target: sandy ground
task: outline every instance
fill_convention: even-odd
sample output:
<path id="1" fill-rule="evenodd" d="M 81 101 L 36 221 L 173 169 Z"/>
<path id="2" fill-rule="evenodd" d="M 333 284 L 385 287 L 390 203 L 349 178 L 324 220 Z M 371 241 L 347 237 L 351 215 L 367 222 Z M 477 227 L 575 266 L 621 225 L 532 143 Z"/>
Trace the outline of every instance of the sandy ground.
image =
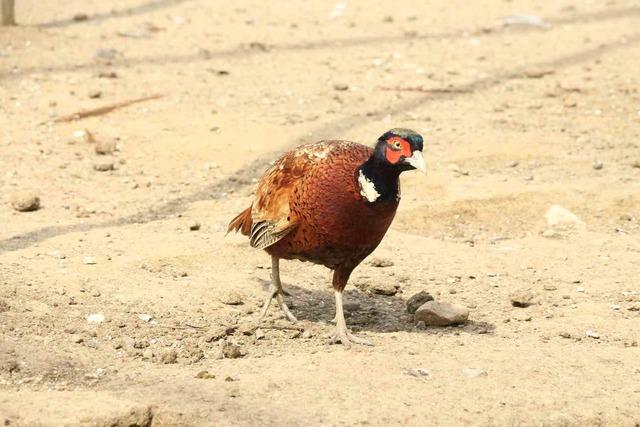
<path id="1" fill-rule="evenodd" d="M 639 425 L 640 421 L 640 44 L 640 7 L 636 1 L 488 1 L 474 8 L 465 1 L 226 2 L 198 0 L 85 0 L 55 1 L 17 0 L 18 28 L 0 28 L 0 420 L 6 425 L 541 425 Z M 334 308 L 327 269 L 288 261 L 280 267 L 299 329 L 291 329 L 275 309 L 257 332 L 253 323 L 270 277 L 267 254 L 250 249 L 242 236 L 223 236 L 229 220 L 248 205 L 255 180 L 276 156 L 299 143 L 334 137 L 372 144 L 388 127 L 412 127 L 425 135 L 429 175 L 404 174 L 402 200 L 396 220 L 375 255 L 394 264 L 381 269 L 365 261 L 354 273 L 346 295 L 348 323 L 376 346 L 346 349 L 326 343 Z M 469 323 L 456 327 L 418 329 L 405 309 L 406 298 L 421 290 L 471 310 Z M 50 123 L 56 117 L 157 93 L 161 98 L 70 123 Z M 585 224 L 550 228 L 543 214 L 555 203 L 575 213 Z M 32 189 L 41 197 L 41 210 L 21 214 L 9 205 L 14 193 Z M 86 129 L 100 142 L 117 140 L 117 152 L 101 157 L 79 131 Z M 503 17 L 515 14 L 538 15 L 545 25 L 505 25 Z M 512 294 L 533 293 L 534 303 L 525 309 L 511 306 Z M 382 296 L 365 290 L 388 282 L 399 286 L 396 296 Z M 95 171 L 96 163 L 114 163 L 114 171 Z M 101 324 L 86 321 L 95 313 L 105 316 Z"/>

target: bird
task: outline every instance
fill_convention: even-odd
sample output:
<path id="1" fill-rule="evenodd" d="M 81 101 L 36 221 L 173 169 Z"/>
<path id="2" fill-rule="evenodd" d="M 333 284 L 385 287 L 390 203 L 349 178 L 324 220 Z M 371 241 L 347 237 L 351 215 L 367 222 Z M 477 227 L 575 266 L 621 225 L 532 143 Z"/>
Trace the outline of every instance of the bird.
<path id="1" fill-rule="evenodd" d="M 325 140 L 300 146 L 280 156 L 258 181 L 252 203 L 229 223 L 227 233 L 235 231 L 249 237 L 250 246 L 264 251 L 271 256 L 271 285 L 257 322 L 263 320 L 274 298 L 287 319 L 295 324 L 297 320 L 286 304 L 280 276 L 280 259 L 297 260 L 322 265 L 333 271 L 332 282 L 335 298 L 335 330 L 330 335 L 330 342 L 350 347 L 352 343 L 370 345 L 369 341 L 355 335 L 347 328 L 343 310 L 343 291 L 353 270 L 379 245 L 393 220 L 401 197 L 399 176 L 403 171 L 417 170 L 427 173 L 423 152 L 423 137 L 412 129 L 394 128 L 381 135 L 373 148 L 356 142 L 341 140 Z"/>

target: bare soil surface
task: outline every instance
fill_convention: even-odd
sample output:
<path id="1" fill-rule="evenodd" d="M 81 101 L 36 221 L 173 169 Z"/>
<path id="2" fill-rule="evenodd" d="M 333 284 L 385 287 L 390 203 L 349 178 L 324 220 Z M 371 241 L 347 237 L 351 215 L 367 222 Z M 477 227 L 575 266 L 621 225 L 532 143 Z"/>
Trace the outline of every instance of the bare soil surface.
<path id="1" fill-rule="evenodd" d="M 87 0 L 53 1 L 17 0 L 17 27 L 0 27 L 0 420 L 6 425 L 468 425 L 569 426 L 640 425 L 640 6 L 630 0 L 540 2 L 491 0 L 476 4 L 464 1 L 220 2 L 201 0 Z M 283 261 L 281 271 L 291 308 L 301 321 L 292 328 L 274 308 L 260 326 L 253 324 L 269 283 L 270 262 L 266 253 L 252 250 L 243 236 L 225 236 L 227 221 L 249 205 L 255 181 L 274 158 L 298 144 L 332 137 L 370 143 L 391 127 L 410 127 L 424 134 L 429 175 L 403 174 L 402 200 L 395 222 L 373 257 L 385 259 L 387 267 L 366 261 L 354 272 L 346 294 L 348 324 L 375 347 L 327 345 L 334 309 L 329 270 L 313 265 Z M 406 299 L 420 291 L 472 311 L 468 322 L 461 326 L 419 328 L 405 309 Z M 71 122 L 53 122 L 57 117 L 156 94 L 160 97 Z M 552 226 L 544 216 L 553 204 L 572 211 L 581 221 Z M 40 197 L 40 210 L 18 213 L 10 203 L 27 190 Z M 513 307 L 511 299 L 524 292 L 534 298 L 528 307 Z M 377 294 L 369 289 L 391 284 L 399 289 L 393 297 Z M 101 156 L 95 148 L 113 142 L 117 151 Z"/>

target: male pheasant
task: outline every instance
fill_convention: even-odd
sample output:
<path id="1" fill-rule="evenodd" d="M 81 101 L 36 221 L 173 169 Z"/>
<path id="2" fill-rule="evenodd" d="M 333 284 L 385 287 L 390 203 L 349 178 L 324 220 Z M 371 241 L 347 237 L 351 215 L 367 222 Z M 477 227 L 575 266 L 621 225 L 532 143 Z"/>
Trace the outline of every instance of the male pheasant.
<path id="1" fill-rule="evenodd" d="M 264 174 L 258 183 L 252 205 L 230 221 L 228 231 L 238 231 L 250 237 L 250 246 L 265 250 L 272 257 L 272 284 L 259 319 L 264 317 L 274 297 L 287 319 L 293 322 L 297 321 L 283 300 L 283 291 L 279 275 L 279 259 L 296 259 L 323 265 L 332 270 L 336 307 L 336 328 L 331 337 L 332 342 L 349 346 L 351 342 L 365 344 L 370 343 L 355 336 L 347 329 L 343 311 L 342 293 L 352 272 L 380 243 L 393 219 L 400 200 L 400 172 L 416 169 L 426 172 L 423 154 L 423 137 L 410 129 L 392 129 L 382 135 L 373 149 L 355 142 L 332 140 L 301 146 L 285 154 Z"/>

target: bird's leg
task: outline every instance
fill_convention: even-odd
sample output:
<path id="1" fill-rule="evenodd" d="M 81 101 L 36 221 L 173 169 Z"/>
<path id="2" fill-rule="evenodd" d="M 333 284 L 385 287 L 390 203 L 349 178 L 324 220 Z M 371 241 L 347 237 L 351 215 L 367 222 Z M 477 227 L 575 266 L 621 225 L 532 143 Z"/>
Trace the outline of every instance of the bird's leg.
<path id="1" fill-rule="evenodd" d="M 347 328 L 343 308 L 343 291 L 351 271 L 344 270 L 339 267 L 334 273 L 333 282 L 335 292 L 336 314 L 335 318 L 336 328 L 334 332 L 330 337 L 330 343 L 334 344 L 339 342 L 349 348 L 352 343 L 367 345 L 372 345 L 369 341 L 355 336 Z"/>
<path id="2" fill-rule="evenodd" d="M 286 318 L 293 323 L 297 322 L 296 317 L 291 313 L 284 300 L 283 296 L 284 292 L 282 288 L 279 272 L 279 258 L 272 255 L 272 261 L 271 284 L 269 289 L 269 293 L 263 305 L 258 321 L 259 322 L 264 318 L 267 312 L 273 298 L 275 298 L 280 308 L 283 312 Z"/>
<path id="3" fill-rule="evenodd" d="M 334 332 L 330 337 L 330 342 L 334 344 L 339 342 L 349 348 L 352 343 L 372 346 L 372 344 L 368 341 L 352 334 L 347 328 L 343 310 L 343 295 L 342 291 L 335 290 L 336 310 L 336 328 Z"/>

